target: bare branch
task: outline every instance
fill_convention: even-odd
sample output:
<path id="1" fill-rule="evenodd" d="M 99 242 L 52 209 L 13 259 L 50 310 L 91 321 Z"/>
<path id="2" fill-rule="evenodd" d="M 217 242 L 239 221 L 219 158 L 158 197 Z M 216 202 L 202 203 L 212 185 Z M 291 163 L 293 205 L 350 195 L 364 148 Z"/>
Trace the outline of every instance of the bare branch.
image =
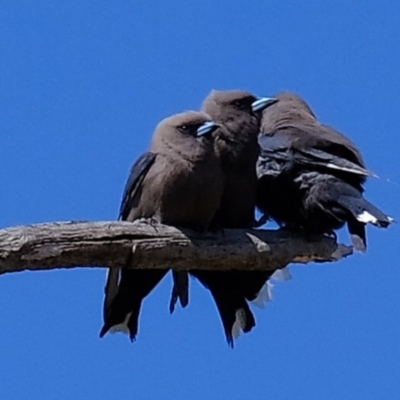
<path id="1" fill-rule="evenodd" d="M 133 252 L 131 268 L 169 268 L 173 265 L 174 269 L 218 269 L 223 270 L 236 269 L 245 270 L 281 268 L 292 262 L 297 263 L 335 261 L 352 253 L 352 248 L 337 244 L 333 238 L 322 236 L 306 237 L 283 231 L 271 230 L 226 230 L 222 232 L 201 234 L 190 231 L 183 231 L 164 225 L 152 225 L 142 220 L 133 222 L 60 222 L 14 227 L 0 230 L 0 273 L 28 270 L 40 270 L 60 268 L 70 268 L 86 266 L 93 267 L 120 267 L 125 266 L 129 256 Z"/>

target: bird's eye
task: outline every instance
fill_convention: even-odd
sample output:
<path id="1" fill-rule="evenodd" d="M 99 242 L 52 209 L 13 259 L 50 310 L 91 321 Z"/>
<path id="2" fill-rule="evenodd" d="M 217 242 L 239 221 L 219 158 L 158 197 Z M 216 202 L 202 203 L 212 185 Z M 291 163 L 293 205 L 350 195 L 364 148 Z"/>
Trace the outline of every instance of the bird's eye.
<path id="1" fill-rule="evenodd" d="M 195 135 L 196 128 L 197 127 L 192 125 L 188 124 L 190 125 L 182 125 L 178 126 L 178 129 L 182 134 L 187 135 Z"/>
<path id="2" fill-rule="evenodd" d="M 235 100 L 233 103 L 234 106 L 239 109 L 243 109 L 245 108 L 245 104 L 240 100 Z"/>

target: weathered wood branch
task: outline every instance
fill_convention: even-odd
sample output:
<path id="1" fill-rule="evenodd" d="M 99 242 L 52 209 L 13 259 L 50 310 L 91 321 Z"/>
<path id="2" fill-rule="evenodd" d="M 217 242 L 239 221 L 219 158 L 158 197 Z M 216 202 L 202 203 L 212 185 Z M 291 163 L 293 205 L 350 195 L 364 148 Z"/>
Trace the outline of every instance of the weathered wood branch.
<path id="1" fill-rule="evenodd" d="M 7 228 L 0 230 L 0 273 L 4 273 L 28 270 L 40 270 L 60 268 L 89 267 L 120 267 L 125 266 L 129 256 L 133 254 L 131 268 L 170 268 L 172 264 L 175 269 L 218 269 L 222 270 L 237 269 L 245 270 L 282 268 L 289 263 L 298 263 L 335 261 L 352 253 L 352 248 L 342 245 L 338 245 L 334 239 L 324 236 L 307 237 L 279 230 L 226 230 L 222 232 L 201 234 L 186 230 L 182 231 L 165 225 L 153 225 L 143 221 L 132 222 L 59 222 Z"/>

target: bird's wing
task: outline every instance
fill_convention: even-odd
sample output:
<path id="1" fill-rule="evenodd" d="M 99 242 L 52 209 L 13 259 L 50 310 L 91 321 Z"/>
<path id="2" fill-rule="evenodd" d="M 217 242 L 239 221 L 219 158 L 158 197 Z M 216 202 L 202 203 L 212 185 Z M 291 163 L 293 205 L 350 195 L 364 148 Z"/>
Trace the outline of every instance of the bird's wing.
<path id="1" fill-rule="evenodd" d="M 293 153 L 290 148 L 289 138 L 284 135 L 260 135 L 258 139 L 260 150 L 260 155 L 257 164 L 257 176 L 260 178 L 265 175 L 276 176 L 280 174 L 284 169 L 289 168 L 294 160 L 293 157 Z"/>
<path id="2" fill-rule="evenodd" d="M 264 166 L 264 170 L 273 171 L 279 169 L 280 171 L 285 167 L 295 164 L 300 165 L 340 171 L 365 177 L 370 176 L 377 176 L 364 167 L 357 154 L 343 143 L 328 140 L 325 135 L 310 135 L 309 132 L 298 127 L 288 127 L 270 135 L 260 136 L 259 141 L 261 152 L 259 163 L 263 161 Z M 302 138 L 307 135 L 307 142 Z"/>
<path id="3" fill-rule="evenodd" d="M 310 166 L 326 168 L 359 175 L 366 177 L 369 176 L 376 176 L 372 172 L 353 162 L 341 157 L 327 152 L 319 149 L 310 147 L 305 149 L 297 150 L 296 159 L 298 163 L 303 165 Z"/>
<path id="4" fill-rule="evenodd" d="M 120 220 L 125 220 L 127 219 L 132 206 L 135 202 L 138 194 L 141 183 L 152 165 L 156 157 L 155 153 L 146 152 L 138 158 L 132 167 L 125 187 L 120 208 Z M 120 269 L 114 268 L 109 268 L 108 271 L 104 291 L 105 295 L 103 307 L 103 313 L 105 319 L 108 314 L 111 305 L 118 292 L 120 277 Z"/>
<path id="5" fill-rule="evenodd" d="M 136 161 L 132 167 L 125 187 L 121 204 L 120 209 L 119 220 L 126 220 L 132 207 L 135 203 L 137 194 L 140 192 L 139 189 L 142 182 L 150 168 L 153 164 L 156 158 L 156 153 L 146 152 L 139 157 Z"/>

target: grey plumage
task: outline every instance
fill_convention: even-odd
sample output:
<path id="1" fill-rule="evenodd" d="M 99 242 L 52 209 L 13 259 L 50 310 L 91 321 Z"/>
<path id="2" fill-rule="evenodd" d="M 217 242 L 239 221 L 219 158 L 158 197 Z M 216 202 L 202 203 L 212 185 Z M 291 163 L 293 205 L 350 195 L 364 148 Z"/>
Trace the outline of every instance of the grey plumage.
<path id="1" fill-rule="evenodd" d="M 219 206 L 222 193 L 222 173 L 213 149 L 212 131 L 217 127 L 207 114 L 193 111 L 189 111 L 165 119 L 157 126 L 152 139 L 149 151 L 141 156 L 132 168 L 124 193 L 120 211 L 120 219 L 130 221 L 146 218 L 169 225 L 202 231 L 208 228 Z M 120 280 L 118 270 L 112 269 L 109 273 L 106 286 L 106 295 L 104 305 L 104 325 L 100 333 L 101 337 L 112 328 L 119 330 L 128 330 L 131 340 L 135 339 L 138 329 L 138 320 L 142 301 L 166 274 L 167 270 L 122 270 Z M 182 300 L 185 304 L 185 294 L 181 294 Z"/>
<path id="2" fill-rule="evenodd" d="M 275 96 L 279 101 L 263 112 L 260 141 L 261 153 L 257 163 L 258 189 L 257 205 L 266 215 L 274 219 L 282 226 L 304 230 L 309 233 L 329 233 L 347 224 L 354 245 L 358 250 L 366 251 L 365 224 L 369 222 L 377 226 L 384 227 L 390 225 L 391 219 L 362 197 L 363 184 L 368 176 L 375 176 L 366 168 L 360 153 L 354 144 L 344 135 L 332 128 L 319 122 L 308 104 L 294 93 L 282 92 Z"/>
<path id="3" fill-rule="evenodd" d="M 242 91 L 212 91 L 203 103 L 202 110 L 209 114 L 220 126 L 213 134 L 216 154 L 220 161 L 224 176 L 224 189 L 221 204 L 214 220 L 214 227 L 219 228 L 245 228 L 254 226 L 255 220 L 254 216 L 256 199 L 257 179 L 255 167 L 259 152 L 257 140 L 259 129 L 261 110 L 275 102 L 275 99 L 258 99 L 250 93 Z M 209 289 L 216 303 L 221 318 L 228 343 L 232 346 L 234 337 L 241 330 L 248 333 L 255 325 L 255 320 L 246 301 L 255 299 L 272 273 L 254 271 L 250 272 L 236 271 L 225 272 L 217 271 L 191 270 L 190 274 L 196 277 L 203 285 Z"/>

